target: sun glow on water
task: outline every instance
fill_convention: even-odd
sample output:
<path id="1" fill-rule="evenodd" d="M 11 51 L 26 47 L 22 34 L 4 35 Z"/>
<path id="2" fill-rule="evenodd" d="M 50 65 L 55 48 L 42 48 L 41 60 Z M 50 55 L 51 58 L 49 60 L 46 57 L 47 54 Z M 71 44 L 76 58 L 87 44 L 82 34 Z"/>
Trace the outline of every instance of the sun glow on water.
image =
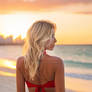
<path id="1" fill-rule="evenodd" d="M 16 62 L 12 60 L 4 59 L 0 59 L 0 69 L 1 67 L 4 71 L 1 71 L 0 70 L 0 75 L 5 76 L 10 76 L 15 77 L 17 75 L 15 73 L 7 72 L 6 71 L 5 72 L 6 68 L 13 70 L 14 72 L 16 68 Z"/>
<path id="2" fill-rule="evenodd" d="M 16 67 L 16 62 L 15 62 L 11 60 L 4 59 L 0 59 L 0 67 L 9 68 L 10 69 L 14 69 L 15 71 Z"/>
<path id="3" fill-rule="evenodd" d="M 12 73 L 0 71 L 0 75 L 6 76 L 10 76 L 15 77 L 17 75 L 14 73 Z"/>

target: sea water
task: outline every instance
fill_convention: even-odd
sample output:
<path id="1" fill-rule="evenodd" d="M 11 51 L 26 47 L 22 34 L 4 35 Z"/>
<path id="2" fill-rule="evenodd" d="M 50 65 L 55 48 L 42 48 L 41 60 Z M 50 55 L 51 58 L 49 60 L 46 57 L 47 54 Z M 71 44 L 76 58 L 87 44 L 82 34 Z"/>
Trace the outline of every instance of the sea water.
<path id="1" fill-rule="evenodd" d="M 59 57 L 63 60 L 64 64 L 65 76 L 65 86 L 67 90 L 68 88 L 68 92 L 92 92 L 92 87 L 91 89 L 92 85 L 92 45 L 56 45 L 52 51 L 47 50 L 47 53 L 53 56 L 55 56 Z M 0 46 L 0 58 L 6 59 L 13 60 L 16 62 L 16 59 L 20 56 L 22 55 L 22 46 L 11 46 L 13 45 L 9 46 L 9 45 L 7 46 Z M 0 68 L 0 71 L 5 71 L 5 69 Z M 1 60 L 0 62 L 2 62 Z"/>
<path id="2" fill-rule="evenodd" d="M 59 45 L 54 47 L 56 48 L 52 51 L 54 52 L 50 52 L 49 50 L 49 53 L 55 55 L 59 57 L 64 61 L 65 71 L 65 78 L 66 88 L 74 90 L 74 92 L 91 92 L 92 90 L 91 86 L 92 88 L 92 45 Z"/>

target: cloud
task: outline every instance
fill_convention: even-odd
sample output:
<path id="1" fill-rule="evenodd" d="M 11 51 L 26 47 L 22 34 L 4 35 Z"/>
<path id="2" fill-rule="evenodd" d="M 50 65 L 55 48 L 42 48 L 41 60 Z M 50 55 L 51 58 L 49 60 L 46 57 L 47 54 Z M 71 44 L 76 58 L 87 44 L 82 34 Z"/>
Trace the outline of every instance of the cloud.
<path id="1" fill-rule="evenodd" d="M 76 14 L 86 14 L 84 15 L 92 14 L 91 10 L 90 12 L 86 11 L 88 12 L 84 11 L 86 12 L 73 12 Z"/>
<path id="2" fill-rule="evenodd" d="M 6 13 L 8 11 L 41 11 L 48 10 L 46 11 L 51 10 L 52 10 L 56 9 L 60 7 L 60 8 L 72 6 L 71 5 L 81 4 L 86 6 L 87 5 L 92 4 L 92 0 L 0 0 L 0 13 Z"/>

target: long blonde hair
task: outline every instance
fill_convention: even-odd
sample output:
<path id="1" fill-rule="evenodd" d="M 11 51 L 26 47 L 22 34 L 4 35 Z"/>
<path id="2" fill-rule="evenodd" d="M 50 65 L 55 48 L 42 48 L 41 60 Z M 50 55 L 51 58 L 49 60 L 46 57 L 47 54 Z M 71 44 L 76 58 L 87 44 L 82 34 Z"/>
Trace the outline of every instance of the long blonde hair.
<path id="1" fill-rule="evenodd" d="M 56 30 L 54 29 L 56 29 L 56 25 L 53 23 L 49 21 L 42 20 L 38 20 L 40 21 L 37 21 L 34 23 L 33 24 L 29 29 L 27 32 L 25 42 L 23 48 L 24 62 L 25 68 L 28 69 L 29 75 L 31 80 L 32 78 L 32 81 L 38 69 L 40 62 L 39 62 L 42 55 L 43 57 L 43 53 L 45 49 L 46 41 L 51 38 L 53 32 L 52 29 Z"/>

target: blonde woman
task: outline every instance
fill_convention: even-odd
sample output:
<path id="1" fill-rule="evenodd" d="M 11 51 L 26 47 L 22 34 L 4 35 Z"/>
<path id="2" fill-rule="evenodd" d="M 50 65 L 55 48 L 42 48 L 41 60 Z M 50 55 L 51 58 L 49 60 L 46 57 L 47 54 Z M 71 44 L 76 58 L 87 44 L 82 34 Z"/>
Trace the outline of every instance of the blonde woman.
<path id="1" fill-rule="evenodd" d="M 46 50 L 53 50 L 54 47 L 56 42 L 55 33 L 56 29 L 56 25 L 53 23 L 49 21 L 41 20 L 34 22 L 33 24 L 29 29 L 27 33 L 25 42 L 23 50 L 24 51 L 23 53 L 24 55 L 17 58 L 16 71 L 16 82 L 17 92 L 25 92 L 25 84 L 27 85 L 29 92 L 65 92 L 64 73 L 64 64 L 62 59 L 58 57 L 54 56 L 52 56 L 46 53 Z"/>

